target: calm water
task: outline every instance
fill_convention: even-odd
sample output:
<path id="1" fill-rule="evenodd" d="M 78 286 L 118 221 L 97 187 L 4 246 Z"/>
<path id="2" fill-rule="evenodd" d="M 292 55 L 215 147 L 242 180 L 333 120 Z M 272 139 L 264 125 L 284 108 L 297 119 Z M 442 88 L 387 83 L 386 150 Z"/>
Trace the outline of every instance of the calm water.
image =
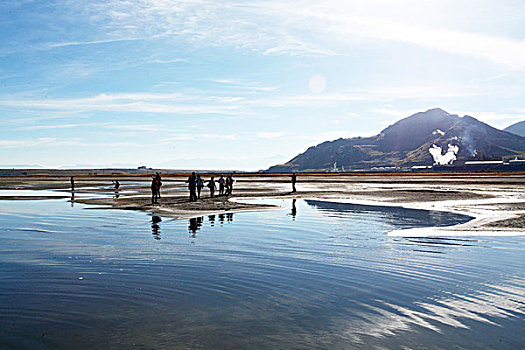
<path id="1" fill-rule="evenodd" d="M 393 238 L 386 235 L 392 229 L 451 224 L 466 221 L 466 217 L 444 213 L 298 200 L 294 203 L 290 200 L 273 200 L 287 209 L 281 210 L 208 216 L 189 220 L 172 220 L 135 212 L 90 209 L 61 200 L 31 201 L 0 201 L 0 349 L 99 349 L 103 348 L 174 349 L 281 349 L 314 348 L 337 349 L 366 348 L 487 348 L 510 349 L 524 348 L 525 276 L 524 237 L 442 238 Z"/>

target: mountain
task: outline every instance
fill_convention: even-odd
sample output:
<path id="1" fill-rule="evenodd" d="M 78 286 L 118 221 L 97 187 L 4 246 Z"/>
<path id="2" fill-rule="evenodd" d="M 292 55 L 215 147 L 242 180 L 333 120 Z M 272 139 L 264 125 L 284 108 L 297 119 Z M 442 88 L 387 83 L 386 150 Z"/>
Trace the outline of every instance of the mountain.
<path id="1" fill-rule="evenodd" d="M 449 113 L 436 107 L 425 112 L 417 113 L 401 120 L 381 131 L 378 135 L 364 138 L 360 137 L 345 139 L 341 138 L 333 141 L 327 141 L 309 148 L 286 163 L 270 167 L 268 172 L 311 171 L 326 171 L 334 168 L 350 170 L 355 169 L 369 169 L 373 167 L 410 166 L 419 165 L 446 164 L 458 159 L 463 160 L 470 159 L 483 160 L 509 158 L 525 156 L 525 138 L 511 133 L 494 128 L 470 116 L 461 117 Z"/>
<path id="2" fill-rule="evenodd" d="M 522 122 L 518 122 L 504 129 L 503 130 L 520 136 L 525 137 L 525 121 L 520 121 Z"/>

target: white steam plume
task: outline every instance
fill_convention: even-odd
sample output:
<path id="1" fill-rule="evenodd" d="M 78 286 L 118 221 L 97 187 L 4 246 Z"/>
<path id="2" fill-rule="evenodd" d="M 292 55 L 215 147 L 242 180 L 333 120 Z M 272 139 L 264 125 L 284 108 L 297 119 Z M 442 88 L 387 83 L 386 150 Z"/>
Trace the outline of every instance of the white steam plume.
<path id="1" fill-rule="evenodd" d="M 446 153 L 442 155 L 442 148 L 434 144 L 433 144 L 429 151 L 433 157 L 435 165 L 442 165 L 451 164 L 457 159 L 456 155 L 459 151 L 459 146 L 455 145 L 448 144 L 448 149 Z"/>

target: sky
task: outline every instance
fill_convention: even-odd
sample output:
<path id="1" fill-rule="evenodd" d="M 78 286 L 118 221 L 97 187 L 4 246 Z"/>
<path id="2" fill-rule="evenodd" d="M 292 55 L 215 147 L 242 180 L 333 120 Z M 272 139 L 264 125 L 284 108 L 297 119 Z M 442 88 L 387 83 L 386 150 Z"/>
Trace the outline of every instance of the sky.
<path id="1" fill-rule="evenodd" d="M 414 113 L 438 107 L 454 114 L 472 116 L 499 129 L 525 119 L 525 0 L 424 1 L 420 0 L 291 1 L 125 0 L 1 0 L 0 7 L 0 167 L 27 166 L 60 167 L 135 167 L 142 166 L 179 169 L 224 169 L 257 170 L 285 162 L 314 144 L 343 137 L 371 136 L 397 121 Z"/>

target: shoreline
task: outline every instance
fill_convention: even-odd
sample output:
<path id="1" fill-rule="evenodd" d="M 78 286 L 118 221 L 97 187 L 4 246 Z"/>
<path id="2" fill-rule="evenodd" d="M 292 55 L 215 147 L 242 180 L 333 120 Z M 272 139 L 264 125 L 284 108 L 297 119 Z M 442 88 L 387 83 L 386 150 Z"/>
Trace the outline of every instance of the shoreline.
<path id="1" fill-rule="evenodd" d="M 109 209 L 136 210 L 177 219 L 186 219 L 206 215 L 280 209 L 273 205 L 241 203 L 244 198 L 313 199 L 344 203 L 397 207 L 458 213 L 474 217 L 470 222 L 448 227 L 431 227 L 388 232 L 390 236 L 486 236 L 490 235 L 505 236 L 525 235 L 525 175 L 501 175 L 471 174 L 467 176 L 421 176 L 383 176 L 379 175 L 361 176 L 312 176 L 298 174 L 297 192 L 291 193 L 290 176 L 257 176 L 236 178 L 233 195 L 210 198 L 207 188 L 203 189 L 203 198 L 196 202 L 188 202 L 184 177 L 166 177 L 161 192 L 162 197 L 157 205 L 151 205 L 148 177 L 121 180 L 121 188 L 117 191 L 110 186 L 113 178 L 83 177 L 78 179 L 73 197 L 65 178 L 0 178 L 0 190 L 54 190 L 57 194 L 52 196 L 1 196 L 2 200 L 27 200 L 69 198 L 74 202 L 91 205 L 90 209 Z"/>

